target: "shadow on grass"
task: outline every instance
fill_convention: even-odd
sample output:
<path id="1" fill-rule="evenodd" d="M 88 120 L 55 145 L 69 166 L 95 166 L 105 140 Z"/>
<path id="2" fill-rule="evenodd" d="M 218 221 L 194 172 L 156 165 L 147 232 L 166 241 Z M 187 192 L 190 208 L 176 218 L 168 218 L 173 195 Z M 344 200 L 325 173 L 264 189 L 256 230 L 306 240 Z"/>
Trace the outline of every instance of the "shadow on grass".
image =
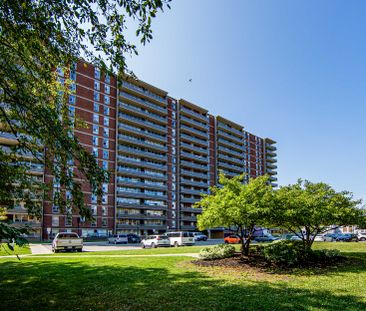
<path id="1" fill-rule="evenodd" d="M 40 260 L 17 262 L 0 262 L 0 276 L 1 310 L 168 310 L 353 310 L 366 310 L 366 303 L 358 297 L 315 288 L 309 289 L 291 287 L 291 283 L 274 283 L 254 281 L 240 283 L 230 283 L 224 279 L 212 278 L 202 273 L 194 271 L 186 271 L 175 266 L 183 258 L 135 259 L 116 259 L 110 260 L 101 258 L 93 261 L 51 260 Z"/>

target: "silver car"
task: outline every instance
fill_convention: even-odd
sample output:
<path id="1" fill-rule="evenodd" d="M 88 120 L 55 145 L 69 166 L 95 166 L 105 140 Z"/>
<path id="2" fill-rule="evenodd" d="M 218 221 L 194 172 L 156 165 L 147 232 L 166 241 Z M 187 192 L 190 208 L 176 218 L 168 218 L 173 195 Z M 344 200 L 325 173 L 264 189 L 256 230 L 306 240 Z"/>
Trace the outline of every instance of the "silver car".
<path id="1" fill-rule="evenodd" d="M 108 238 L 108 242 L 114 244 L 127 244 L 128 242 L 128 238 L 127 234 L 116 234 L 114 235 L 113 235 Z"/>
<path id="2" fill-rule="evenodd" d="M 161 247 L 170 247 L 170 240 L 168 236 L 164 235 L 152 235 L 148 236 L 141 241 L 141 247 L 144 248 L 148 247 L 152 248 Z"/>

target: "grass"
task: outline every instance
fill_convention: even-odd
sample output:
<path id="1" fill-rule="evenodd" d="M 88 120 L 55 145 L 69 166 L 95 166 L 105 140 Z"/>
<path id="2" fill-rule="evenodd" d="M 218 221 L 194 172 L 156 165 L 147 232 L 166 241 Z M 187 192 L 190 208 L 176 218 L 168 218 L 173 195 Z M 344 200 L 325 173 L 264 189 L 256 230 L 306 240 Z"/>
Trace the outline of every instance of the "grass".
<path id="1" fill-rule="evenodd" d="M 190 258 L 177 256 L 171 257 L 138 257 L 130 258 L 101 256 L 87 257 L 82 256 L 58 258 L 51 256 L 44 258 L 34 256 L 24 257 L 19 261 L 13 258 L 0 258 L 0 285 L 2 297 L 1 306 L 3 310 L 167 310 L 340 310 L 366 310 L 366 243 L 317 243 L 315 247 L 341 249 L 347 255 L 356 255 L 363 260 L 360 265 L 343 267 L 326 271 L 292 275 L 265 275 L 251 271 L 244 273 L 236 273 L 224 268 L 199 268 L 190 263 Z M 174 249 L 139 250 L 139 254 L 148 253 L 192 250 L 193 248 L 186 247 Z"/>
<path id="2" fill-rule="evenodd" d="M 10 250 L 6 243 L 0 243 L 0 256 L 6 256 L 18 254 L 19 255 L 26 254 L 30 254 L 31 252 L 29 246 L 20 247 L 15 245 L 14 250 L 15 251 Z"/>

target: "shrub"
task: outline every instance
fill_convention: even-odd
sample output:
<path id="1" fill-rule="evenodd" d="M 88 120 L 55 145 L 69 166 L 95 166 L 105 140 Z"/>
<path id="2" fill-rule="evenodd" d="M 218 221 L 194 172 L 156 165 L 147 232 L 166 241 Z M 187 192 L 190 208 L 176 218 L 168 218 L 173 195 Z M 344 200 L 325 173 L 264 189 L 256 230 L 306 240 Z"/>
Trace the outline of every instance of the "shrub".
<path id="1" fill-rule="evenodd" d="M 280 240 L 281 241 L 276 241 L 268 245 L 263 248 L 263 255 L 265 259 L 269 262 L 274 264 L 279 265 L 293 266 L 299 262 L 302 258 L 304 256 L 303 245 L 302 241 L 298 241 Z"/>
<path id="2" fill-rule="evenodd" d="M 341 256 L 340 251 L 336 249 L 320 249 L 322 250 L 317 250 L 311 251 L 311 253 L 309 255 L 309 259 L 320 261 L 324 261 L 329 259 L 333 259 Z"/>
<path id="3" fill-rule="evenodd" d="M 234 255 L 235 251 L 235 247 L 231 245 L 225 244 L 220 244 L 212 247 L 206 247 L 201 250 L 199 254 L 200 258 L 206 260 L 221 259 L 230 257 Z"/>

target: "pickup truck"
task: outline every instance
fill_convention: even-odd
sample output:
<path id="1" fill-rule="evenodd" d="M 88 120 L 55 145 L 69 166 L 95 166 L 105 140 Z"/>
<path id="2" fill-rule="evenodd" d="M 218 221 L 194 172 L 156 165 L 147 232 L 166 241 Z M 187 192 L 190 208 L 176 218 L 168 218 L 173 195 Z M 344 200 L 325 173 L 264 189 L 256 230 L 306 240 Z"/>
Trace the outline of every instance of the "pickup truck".
<path id="1" fill-rule="evenodd" d="M 55 254 L 61 250 L 77 250 L 78 252 L 82 252 L 83 244 L 83 239 L 78 236 L 78 234 L 70 232 L 59 232 L 55 237 L 52 243 L 52 250 Z"/>

